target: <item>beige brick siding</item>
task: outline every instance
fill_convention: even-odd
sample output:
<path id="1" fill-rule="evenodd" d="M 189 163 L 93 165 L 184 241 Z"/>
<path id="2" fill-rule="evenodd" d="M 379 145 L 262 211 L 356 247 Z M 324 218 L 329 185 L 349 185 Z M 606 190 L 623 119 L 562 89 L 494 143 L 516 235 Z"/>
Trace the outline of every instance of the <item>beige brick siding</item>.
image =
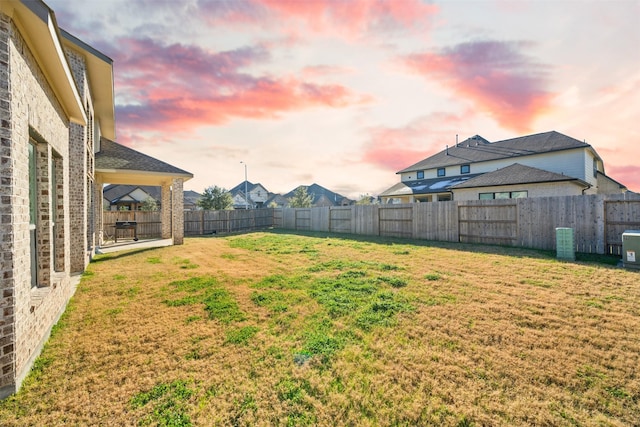
<path id="1" fill-rule="evenodd" d="M 75 208 L 71 210 L 71 272 L 76 273 L 82 272 L 90 260 L 94 245 L 92 205 L 86 201 L 91 199 L 93 188 L 91 180 L 94 174 L 93 165 L 93 120 L 94 112 L 87 76 L 85 59 L 82 55 L 68 48 L 65 53 L 75 80 L 76 80 L 88 120 L 87 126 L 71 124 L 69 135 L 70 182 L 70 204 Z"/>
<path id="2" fill-rule="evenodd" d="M 70 263 L 68 249 L 70 245 L 69 234 L 69 132 L 68 121 L 53 92 L 19 31 L 9 17 L 0 13 L 0 157 L 2 164 L 0 171 L 0 232 L 2 236 L 0 243 L 0 397 L 4 397 L 18 387 L 38 354 L 52 326 L 64 308 L 72 292 L 69 272 L 64 270 Z M 38 259 L 41 269 L 39 280 L 42 287 L 31 288 L 31 276 L 28 149 L 30 142 L 30 128 L 37 139 L 39 224 L 37 230 L 39 240 Z M 52 160 L 56 167 L 57 200 L 51 201 Z M 56 225 L 56 238 L 52 239 L 52 218 L 63 223 Z"/>
<path id="3" fill-rule="evenodd" d="M 172 220 L 171 222 L 173 230 L 173 242 L 175 245 L 179 245 L 183 244 L 184 238 L 184 207 L 183 184 L 183 178 L 178 178 L 173 180 L 172 191 Z"/>

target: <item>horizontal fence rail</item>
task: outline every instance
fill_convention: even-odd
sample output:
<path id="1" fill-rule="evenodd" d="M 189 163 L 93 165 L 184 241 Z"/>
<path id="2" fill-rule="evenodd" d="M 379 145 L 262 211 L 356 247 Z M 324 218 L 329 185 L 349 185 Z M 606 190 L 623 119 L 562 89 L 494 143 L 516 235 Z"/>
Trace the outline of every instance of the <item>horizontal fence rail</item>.
<path id="1" fill-rule="evenodd" d="M 364 235 L 421 239 L 448 242 L 462 242 L 504 245 L 547 250 L 556 250 L 556 227 L 573 228 L 576 252 L 620 255 L 622 245 L 621 236 L 625 230 L 640 229 L 640 194 L 628 194 L 551 197 L 498 200 L 455 201 L 389 205 L 358 205 L 342 207 L 294 208 L 274 209 L 273 227 L 294 230 L 334 232 Z"/>
<path id="2" fill-rule="evenodd" d="M 288 208 L 211 211 L 184 211 L 184 235 L 189 236 L 252 231 L 271 227 L 291 230 L 329 232 L 371 236 L 397 237 L 449 242 L 462 242 L 504 245 L 547 250 L 556 250 L 556 227 L 573 228 L 576 252 L 619 255 L 622 251 L 622 233 L 627 230 L 640 230 L 640 194 L 630 194 L 550 197 L 498 200 L 452 201 L 391 205 L 358 205 L 334 207 Z M 103 213 L 104 231 L 107 237 L 115 235 L 115 221 L 136 221 L 138 238 L 160 238 L 162 228 L 160 212 L 107 211 Z M 118 238 L 133 238 L 133 230 L 118 230 Z"/>

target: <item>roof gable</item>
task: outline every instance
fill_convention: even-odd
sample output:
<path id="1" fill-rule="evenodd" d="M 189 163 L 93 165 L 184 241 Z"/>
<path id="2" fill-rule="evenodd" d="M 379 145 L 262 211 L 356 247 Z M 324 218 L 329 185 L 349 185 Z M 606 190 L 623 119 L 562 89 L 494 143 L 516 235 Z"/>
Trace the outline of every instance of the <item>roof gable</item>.
<path id="1" fill-rule="evenodd" d="M 396 173 L 398 174 L 406 172 L 472 163 L 531 155 L 571 149 L 590 148 L 590 145 L 578 140 L 555 131 L 548 132 L 525 136 L 490 143 L 485 139 L 477 135 L 440 152 Z"/>

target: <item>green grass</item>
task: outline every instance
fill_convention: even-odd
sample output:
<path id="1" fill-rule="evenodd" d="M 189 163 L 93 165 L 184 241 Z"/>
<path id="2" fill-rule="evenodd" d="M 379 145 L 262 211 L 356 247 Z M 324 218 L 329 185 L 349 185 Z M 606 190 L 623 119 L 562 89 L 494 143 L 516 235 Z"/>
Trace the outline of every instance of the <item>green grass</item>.
<path id="1" fill-rule="evenodd" d="M 470 426 L 493 425 L 633 425 L 640 417 L 637 359 L 640 349 L 634 331 L 640 330 L 638 274 L 594 261 L 559 262 L 553 253 L 492 246 L 446 244 L 385 238 L 365 238 L 317 233 L 294 235 L 280 231 L 187 240 L 182 246 L 104 256 L 91 263 L 71 301 L 18 395 L 0 402 L 0 426 L 47 425 L 278 425 L 282 426 L 377 425 L 411 426 L 416 425 Z"/>
<path id="2" fill-rule="evenodd" d="M 190 418 L 186 410 L 186 406 L 184 402 L 189 400 L 193 394 L 193 390 L 187 387 L 186 381 L 177 380 L 171 383 L 160 383 L 147 392 L 142 392 L 134 396 L 131 400 L 131 407 L 134 409 L 140 409 L 148 413 L 140 419 L 138 424 L 143 426 L 148 425 L 153 425 L 171 427 L 187 427 L 192 425 Z"/>

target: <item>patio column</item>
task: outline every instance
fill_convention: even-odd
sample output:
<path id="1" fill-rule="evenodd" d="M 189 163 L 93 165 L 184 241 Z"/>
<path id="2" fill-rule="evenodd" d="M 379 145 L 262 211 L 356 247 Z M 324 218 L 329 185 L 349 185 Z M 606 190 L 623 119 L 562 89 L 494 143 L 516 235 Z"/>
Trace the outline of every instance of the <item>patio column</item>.
<path id="1" fill-rule="evenodd" d="M 184 207 L 183 184 L 183 178 L 177 178 L 173 180 L 172 193 L 172 218 L 173 240 L 173 245 L 179 245 L 183 244 L 184 238 Z"/>
<path id="2" fill-rule="evenodd" d="M 171 202 L 171 188 L 169 182 L 163 182 L 161 189 L 161 236 L 164 240 L 172 237 L 171 219 L 171 213 L 172 209 Z"/>
<path id="3" fill-rule="evenodd" d="M 103 203 L 104 199 L 102 190 L 103 188 L 103 183 L 100 178 L 96 177 L 96 181 L 94 183 L 94 193 L 95 197 L 94 202 L 94 208 L 93 212 L 94 218 L 95 229 L 97 233 L 96 240 L 97 240 L 96 245 L 98 247 L 102 246 L 104 239 L 104 229 L 103 214 L 104 208 Z"/>

